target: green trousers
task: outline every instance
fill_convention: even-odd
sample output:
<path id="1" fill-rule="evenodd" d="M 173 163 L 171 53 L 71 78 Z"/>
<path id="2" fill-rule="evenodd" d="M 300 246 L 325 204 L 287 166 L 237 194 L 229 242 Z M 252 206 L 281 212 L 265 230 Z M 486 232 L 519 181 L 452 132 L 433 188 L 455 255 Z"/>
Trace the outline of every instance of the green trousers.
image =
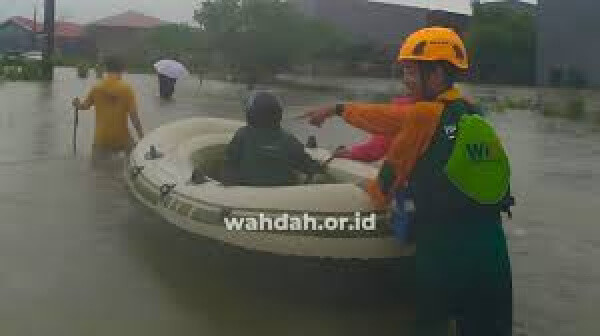
<path id="1" fill-rule="evenodd" d="M 443 222 L 417 224 L 416 279 L 417 335 L 422 336 L 448 335 L 449 321 L 453 321 L 460 336 L 506 336 L 512 334 L 512 287 L 511 270 L 505 237 L 501 224 L 501 216 L 489 218 L 471 218 L 459 220 L 447 220 Z"/>

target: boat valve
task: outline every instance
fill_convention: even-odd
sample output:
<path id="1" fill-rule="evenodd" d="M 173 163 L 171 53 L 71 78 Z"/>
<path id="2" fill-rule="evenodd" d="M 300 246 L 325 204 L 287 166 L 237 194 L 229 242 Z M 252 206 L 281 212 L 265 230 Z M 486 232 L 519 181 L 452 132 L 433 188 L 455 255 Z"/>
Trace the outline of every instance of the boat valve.
<path id="1" fill-rule="evenodd" d="M 132 178 L 136 178 L 142 172 L 144 168 L 143 166 L 135 166 L 131 168 L 130 173 L 130 174 Z"/>
<path id="2" fill-rule="evenodd" d="M 165 184 L 161 185 L 159 190 L 160 192 L 161 197 L 163 198 L 167 196 L 172 192 L 176 185 L 177 184 Z"/>
<path id="3" fill-rule="evenodd" d="M 144 156 L 146 160 L 152 160 L 161 158 L 165 155 L 164 154 L 159 152 L 154 145 L 151 145 L 149 150 Z"/>

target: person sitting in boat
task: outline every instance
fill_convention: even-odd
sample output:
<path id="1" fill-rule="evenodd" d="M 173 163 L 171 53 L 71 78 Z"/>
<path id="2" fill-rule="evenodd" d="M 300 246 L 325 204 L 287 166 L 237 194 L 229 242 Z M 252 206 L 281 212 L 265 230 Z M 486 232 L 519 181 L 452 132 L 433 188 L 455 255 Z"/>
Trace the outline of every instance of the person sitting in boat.
<path id="1" fill-rule="evenodd" d="M 251 96 L 246 107 L 246 115 L 247 125 L 239 129 L 227 147 L 225 158 L 223 182 L 227 185 L 268 186 L 283 186 L 296 184 L 299 172 L 309 175 L 320 173 L 324 170 L 319 162 L 313 159 L 305 152 L 303 144 L 295 137 L 282 129 L 280 124 L 282 119 L 283 107 L 275 95 L 266 91 L 258 91 Z"/>

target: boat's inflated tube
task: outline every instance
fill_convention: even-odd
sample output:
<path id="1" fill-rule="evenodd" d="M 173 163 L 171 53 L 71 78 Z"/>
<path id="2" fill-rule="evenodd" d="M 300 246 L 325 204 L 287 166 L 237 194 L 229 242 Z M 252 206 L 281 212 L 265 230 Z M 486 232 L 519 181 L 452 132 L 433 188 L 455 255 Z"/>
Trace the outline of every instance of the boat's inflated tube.
<path id="1" fill-rule="evenodd" d="M 394 238 L 389 225 L 389 213 L 374 211 L 367 196 L 356 184 L 374 176 L 377 172 L 374 166 L 342 159 L 333 160 L 328 165 L 327 176 L 321 178 L 320 183 L 280 187 L 256 187 L 224 186 L 217 180 L 226 146 L 242 123 L 230 120 L 198 117 L 182 120 L 165 125 L 153 131 L 138 143 L 127 161 L 125 174 L 128 186 L 137 199 L 170 222 L 188 231 L 243 248 L 283 255 L 347 259 L 367 259 L 396 258 L 410 256 L 414 253 L 414 247 L 402 247 Z M 313 158 L 323 161 L 330 157 L 330 152 L 322 149 L 306 149 Z"/>

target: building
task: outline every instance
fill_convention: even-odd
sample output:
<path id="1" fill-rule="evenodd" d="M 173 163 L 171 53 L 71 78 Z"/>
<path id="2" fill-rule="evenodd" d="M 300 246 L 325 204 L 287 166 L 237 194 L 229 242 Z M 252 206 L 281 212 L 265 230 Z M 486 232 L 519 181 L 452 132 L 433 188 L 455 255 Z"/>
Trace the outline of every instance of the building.
<path id="1" fill-rule="evenodd" d="M 0 52 L 12 51 L 25 52 L 37 50 L 42 50 L 44 41 L 42 37 L 43 29 L 43 25 L 41 22 L 37 23 L 30 19 L 22 17 L 13 17 L 0 24 Z M 86 45 L 83 26 L 74 23 L 58 21 L 55 25 L 55 46 L 57 54 L 67 56 L 76 55 L 84 52 Z"/>
<path id="2" fill-rule="evenodd" d="M 147 53 L 145 40 L 152 29 L 169 23 L 160 19 L 148 16 L 138 12 L 133 11 L 129 11 L 118 15 L 108 17 L 89 24 L 86 30 L 86 34 L 92 42 L 96 56 L 107 55 L 115 55 L 129 61 L 139 60 Z"/>
<path id="3" fill-rule="evenodd" d="M 522 12 L 526 12 L 536 16 L 537 10 L 537 5 L 532 3 L 527 2 L 518 0 L 499 0 L 482 2 L 478 0 L 474 0 L 472 3 L 473 7 L 483 7 L 486 9 L 492 9 L 496 8 L 501 9 L 509 9 Z"/>
<path id="4" fill-rule="evenodd" d="M 421 28 L 431 26 L 445 26 L 455 29 L 459 34 L 464 36 L 468 29 L 469 19 L 468 15 L 438 10 L 365 0 L 289 0 L 305 15 L 328 22 L 339 29 L 347 32 L 358 41 L 374 43 L 385 50 L 389 54 L 395 53 L 404 39 L 411 33 Z"/>
<path id="5" fill-rule="evenodd" d="M 572 0 L 567 3 L 561 0 L 539 0 L 538 17 L 537 78 L 539 85 L 562 85 L 583 80 L 590 87 L 600 87 L 600 67 L 598 57 L 600 50 L 597 33 L 600 29 L 600 21 L 597 16 L 600 11 L 600 1 L 580 0 Z"/>

